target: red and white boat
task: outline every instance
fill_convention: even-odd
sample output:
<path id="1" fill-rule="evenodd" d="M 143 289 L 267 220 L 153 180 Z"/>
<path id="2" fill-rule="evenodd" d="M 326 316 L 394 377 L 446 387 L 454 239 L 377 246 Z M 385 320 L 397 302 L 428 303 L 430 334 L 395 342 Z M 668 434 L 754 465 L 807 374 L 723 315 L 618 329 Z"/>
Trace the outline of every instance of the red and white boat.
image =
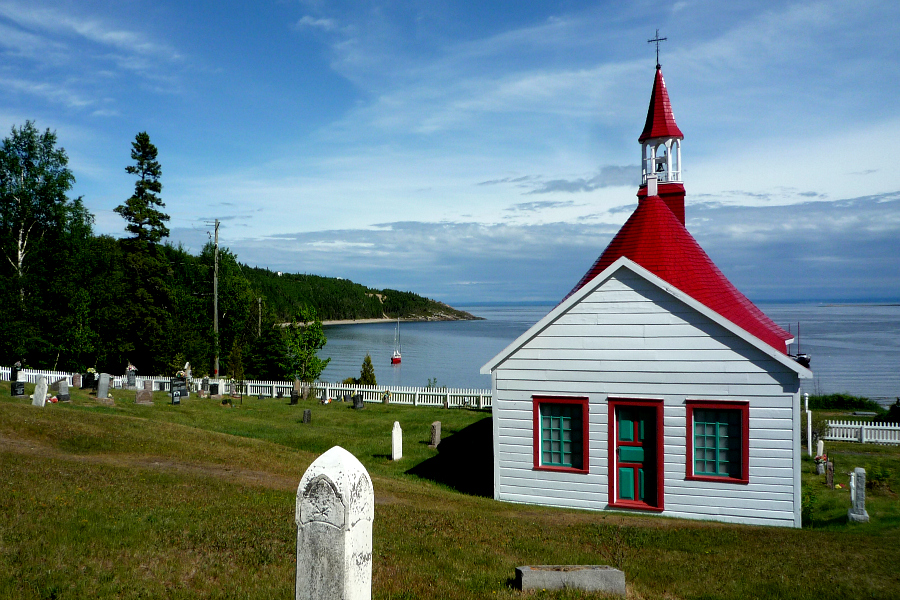
<path id="1" fill-rule="evenodd" d="M 391 364 L 401 364 L 401 349 L 399 329 L 399 317 L 395 331 L 395 340 L 393 353 L 391 359 Z"/>

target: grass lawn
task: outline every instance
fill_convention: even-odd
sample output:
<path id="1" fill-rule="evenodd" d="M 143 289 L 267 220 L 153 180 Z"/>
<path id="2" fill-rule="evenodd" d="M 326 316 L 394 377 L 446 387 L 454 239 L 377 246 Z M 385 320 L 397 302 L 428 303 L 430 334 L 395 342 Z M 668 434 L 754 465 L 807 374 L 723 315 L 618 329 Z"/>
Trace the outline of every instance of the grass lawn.
<path id="1" fill-rule="evenodd" d="M 73 389 L 73 403 L 32 407 L 29 400 L 9 397 L 9 382 L 1 382 L 0 395 L 0 598 L 289 598 L 293 595 L 296 535 L 294 516 L 296 486 L 313 458 L 337 443 L 356 455 L 371 473 L 376 495 L 373 560 L 374 599 L 599 598 L 603 596 L 568 591 L 524 594 L 510 587 L 516 566 L 531 564 L 612 564 L 625 568 L 630 598 L 900 598 L 900 501 L 900 448 L 827 443 L 826 450 L 836 463 L 836 483 L 847 483 L 847 472 L 859 465 L 879 474 L 879 485 L 867 495 L 870 524 L 847 525 L 848 490 L 828 490 L 810 458 L 803 461 L 804 493 L 809 525 L 800 531 L 499 503 L 485 496 L 491 491 L 490 413 L 474 411 L 371 405 L 357 413 L 344 404 L 321 406 L 310 401 L 289 407 L 287 400 L 246 398 L 232 408 L 193 397 L 174 407 L 161 392 L 155 395 L 153 407 L 133 405 L 133 392 L 113 391 L 116 406 L 105 406 Z M 404 430 L 404 459 L 389 461 L 391 427 L 396 419 Z M 431 421 L 441 420 L 444 440 L 440 452 L 427 447 Z M 300 423 L 304 408 L 312 409 L 312 424 Z"/>

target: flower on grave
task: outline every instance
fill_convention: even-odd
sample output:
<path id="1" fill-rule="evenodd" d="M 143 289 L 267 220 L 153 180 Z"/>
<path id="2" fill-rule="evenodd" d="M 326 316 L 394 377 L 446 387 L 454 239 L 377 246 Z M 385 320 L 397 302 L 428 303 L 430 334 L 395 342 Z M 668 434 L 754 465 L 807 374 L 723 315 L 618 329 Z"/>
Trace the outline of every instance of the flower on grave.
<path id="1" fill-rule="evenodd" d="M 21 369 L 22 365 L 21 361 L 16 361 L 14 365 L 15 368 L 17 369 Z"/>
<path id="2" fill-rule="evenodd" d="M 185 372 L 184 370 L 180 370 L 176 372 L 175 376 L 178 377 L 185 377 Z"/>
<path id="3" fill-rule="evenodd" d="M 97 372 L 95 368 L 91 367 L 90 367 L 88 368 L 87 369 L 87 373 L 96 374 Z"/>
<path id="4" fill-rule="evenodd" d="M 135 372 L 138 370 L 136 366 L 135 366 L 129 362 L 127 368 L 126 366 L 126 371 L 131 372 Z"/>
<path id="5" fill-rule="evenodd" d="M 819 455 L 821 456 L 817 456 L 814 458 L 816 465 L 822 464 L 826 464 L 828 459 L 827 460 L 827 455 Z"/>

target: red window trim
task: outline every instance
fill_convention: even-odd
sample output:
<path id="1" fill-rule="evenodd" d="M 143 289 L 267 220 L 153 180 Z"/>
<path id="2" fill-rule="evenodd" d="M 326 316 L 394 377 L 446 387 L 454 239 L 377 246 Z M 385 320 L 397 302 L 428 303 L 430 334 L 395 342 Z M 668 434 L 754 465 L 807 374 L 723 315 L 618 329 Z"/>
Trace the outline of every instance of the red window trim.
<path id="1" fill-rule="evenodd" d="M 685 479 L 691 481 L 719 482 L 745 485 L 749 483 L 749 401 L 722 401 L 686 400 L 686 474 Z M 741 420 L 741 478 L 719 476 L 699 475 L 694 475 L 693 447 L 694 443 L 693 435 L 694 427 L 693 413 L 695 409 L 718 410 L 738 410 L 742 411 Z"/>
<path id="2" fill-rule="evenodd" d="M 641 399 L 608 397 L 608 463 L 609 467 L 608 480 L 608 506 L 615 508 L 626 508 L 657 512 L 664 512 L 664 404 L 662 399 Z M 616 430 L 615 417 L 615 410 L 616 406 L 638 406 L 655 408 L 657 425 L 656 429 L 657 469 L 657 498 L 655 506 L 648 503 L 629 501 L 615 501 L 615 485 L 617 474 L 617 463 L 615 449 Z"/>
<path id="3" fill-rule="evenodd" d="M 589 401 L 588 397 L 533 395 L 533 470 L 562 472 L 584 474 L 589 473 Z M 540 405 L 545 403 L 550 404 L 579 404 L 582 408 L 582 460 L 583 468 L 579 469 L 570 467 L 554 466 L 541 466 L 541 440 Z"/>

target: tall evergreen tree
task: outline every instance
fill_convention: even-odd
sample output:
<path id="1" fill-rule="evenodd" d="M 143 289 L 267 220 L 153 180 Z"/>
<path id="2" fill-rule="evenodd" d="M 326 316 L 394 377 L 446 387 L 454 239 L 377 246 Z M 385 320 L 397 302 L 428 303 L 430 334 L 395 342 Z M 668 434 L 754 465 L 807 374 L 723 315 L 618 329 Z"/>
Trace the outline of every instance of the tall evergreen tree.
<path id="1" fill-rule="evenodd" d="M 158 195 L 163 188 L 159 180 L 162 168 L 157 160 L 158 151 L 146 132 L 139 132 L 132 144 L 131 158 L 136 164 L 125 167 L 127 173 L 140 176 L 135 184 L 134 193 L 124 204 L 114 208 L 128 223 L 126 230 L 133 234 L 140 242 L 158 243 L 170 234 L 164 223 L 170 218 L 155 207 L 163 208 L 165 205 Z"/>

